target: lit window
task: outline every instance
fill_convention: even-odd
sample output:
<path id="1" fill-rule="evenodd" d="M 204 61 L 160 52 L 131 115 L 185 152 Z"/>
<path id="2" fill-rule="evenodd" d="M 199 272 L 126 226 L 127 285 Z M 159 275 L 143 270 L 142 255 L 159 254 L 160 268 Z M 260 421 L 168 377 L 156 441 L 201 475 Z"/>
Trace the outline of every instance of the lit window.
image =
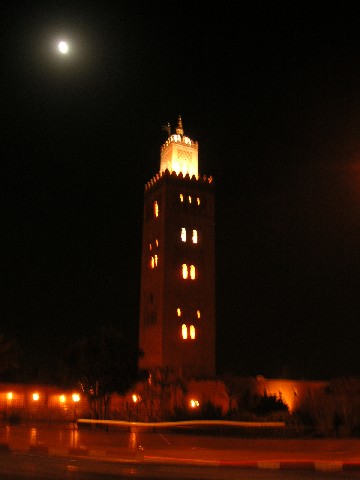
<path id="1" fill-rule="evenodd" d="M 75 402 L 79 402 L 80 400 L 80 395 L 76 393 L 72 394 L 72 400 Z"/>
<path id="2" fill-rule="evenodd" d="M 197 230 L 193 229 L 195 230 L 192 230 L 192 241 L 194 244 L 198 243 L 198 237 Z"/>
<path id="3" fill-rule="evenodd" d="M 200 205 L 200 199 L 201 198 L 197 197 L 197 205 Z"/>
<path id="4" fill-rule="evenodd" d="M 197 310 L 197 317 L 199 320 L 201 316 L 200 311 L 201 310 Z"/>
<path id="5" fill-rule="evenodd" d="M 189 194 L 188 199 L 188 200 L 191 205 L 192 201 L 192 198 Z"/>
<path id="6" fill-rule="evenodd" d="M 182 227 L 184 228 L 181 228 L 181 240 L 184 242 L 186 242 L 186 228 Z"/>
<path id="7" fill-rule="evenodd" d="M 181 330 L 182 338 L 185 340 L 189 339 L 188 338 L 188 331 L 189 329 L 190 339 L 194 340 L 195 338 L 195 329 L 194 325 L 191 325 L 188 330 L 188 326 L 186 324 L 182 324 Z"/>
<path id="8" fill-rule="evenodd" d="M 37 393 L 33 393 L 32 397 L 34 401 L 38 401 L 39 399 L 39 394 Z"/>
<path id="9" fill-rule="evenodd" d="M 150 252 L 152 249 L 152 245 L 150 242 L 149 247 Z"/>
<path id="10" fill-rule="evenodd" d="M 159 206 L 157 201 L 154 201 L 153 206 L 153 208 L 154 216 L 157 217 L 159 216 Z"/>
<path id="11" fill-rule="evenodd" d="M 158 266 L 158 255 L 155 255 L 151 257 L 150 263 L 150 267 L 153 269 Z"/>
<path id="12" fill-rule="evenodd" d="M 181 309 L 179 308 L 177 308 L 177 316 L 180 317 L 181 317 Z"/>
<path id="13" fill-rule="evenodd" d="M 157 238 L 155 241 L 157 248 L 159 246 L 159 242 Z"/>
<path id="14" fill-rule="evenodd" d="M 184 198 L 183 199 L 183 194 L 180 194 L 180 202 L 183 202 Z"/>
<path id="15" fill-rule="evenodd" d="M 183 279 L 187 279 L 189 278 L 193 280 L 196 278 L 196 267 L 193 265 L 188 266 L 187 264 L 183 264 L 182 267 L 182 277 Z"/>
<path id="16" fill-rule="evenodd" d="M 187 339 L 188 335 L 187 331 L 187 327 L 184 323 L 182 326 L 182 337 L 183 339 Z"/>

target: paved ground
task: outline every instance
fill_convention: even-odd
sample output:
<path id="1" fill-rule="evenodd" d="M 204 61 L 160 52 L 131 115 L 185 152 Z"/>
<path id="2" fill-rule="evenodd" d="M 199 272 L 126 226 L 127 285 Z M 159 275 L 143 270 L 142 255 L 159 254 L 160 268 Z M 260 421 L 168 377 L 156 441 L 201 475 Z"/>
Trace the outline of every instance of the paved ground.
<path id="1" fill-rule="evenodd" d="M 119 462 L 186 463 L 206 465 L 235 466 L 243 468 L 294 469 L 345 471 L 360 471 L 360 439 L 308 439 L 304 440 L 292 439 L 244 439 L 235 436 L 180 434 L 159 432 L 124 431 L 120 432 L 82 431 L 67 429 L 15 427 L 0 427 L 0 450 L 16 453 L 27 453 L 43 455 L 89 456 Z"/>

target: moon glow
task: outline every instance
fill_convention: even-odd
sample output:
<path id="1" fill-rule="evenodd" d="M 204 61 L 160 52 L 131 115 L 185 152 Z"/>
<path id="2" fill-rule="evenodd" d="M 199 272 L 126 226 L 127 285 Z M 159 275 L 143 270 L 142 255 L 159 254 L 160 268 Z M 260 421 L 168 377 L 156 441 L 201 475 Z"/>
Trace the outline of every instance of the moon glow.
<path id="1" fill-rule="evenodd" d="M 67 54 L 69 50 L 69 47 L 67 42 L 65 41 L 60 41 L 58 45 L 58 49 L 61 54 Z"/>

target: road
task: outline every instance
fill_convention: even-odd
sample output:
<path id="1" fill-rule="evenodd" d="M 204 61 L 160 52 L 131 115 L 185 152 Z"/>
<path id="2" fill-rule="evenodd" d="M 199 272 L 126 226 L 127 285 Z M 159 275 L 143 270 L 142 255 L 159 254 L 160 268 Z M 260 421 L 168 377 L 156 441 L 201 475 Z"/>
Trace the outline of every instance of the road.
<path id="1" fill-rule="evenodd" d="M 59 478 L 84 479 L 128 478 L 137 479 L 248 479 L 306 479 L 335 478 L 340 480 L 360 478 L 360 439 L 305 440 L 260 438 L 254 439 L 238 437 L 234 434 L 200 435 L 193 432 L 145 431 L 135 428 L 130 430 L 107 431 L 96 429 L 75 429 L 45 425 L 37 427 L 0 427 L 0 479 L 34 478 L 55 479 Z"/>
<path id="2" fill-rule="evenodd" d="M 297 470 L 247 469 L 240 469 L 236 467 L 215 467 L 195 465 L 127 463 L 89 458 L 56 457 L 44 455 L 3 453 L 0 456 L 0 480 L 9 480 L 35 479 L 48 480 L 66 479 L 79 480 L 111 480 L 115 479 L 160 480 L 256 480 L 352 480 L 360 478 L 359 472 L 340 472 L 330 471 L 326 472 Z"/>

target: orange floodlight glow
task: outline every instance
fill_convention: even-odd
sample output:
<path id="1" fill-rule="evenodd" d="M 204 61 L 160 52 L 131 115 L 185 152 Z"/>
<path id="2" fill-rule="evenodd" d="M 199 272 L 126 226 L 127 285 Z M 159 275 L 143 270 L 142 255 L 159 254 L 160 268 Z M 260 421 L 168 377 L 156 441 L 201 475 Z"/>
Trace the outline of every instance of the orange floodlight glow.
<path id="1" fill-rule="evenodd" d="M 133 402 L 136 403 L 140 401 L 140 396 L 136 394 L 133 394 L 132 397 Z"/>
<path id="2" fill-rule="evenodd" d="M 72 400 L 75 402 L 79 402 L 80 400 L 80 395 L 78 393 L 74 393 L 73 395 L 72 393 Z"/>
<path id="3" fill-rule="evenodd" d="M 191 409 L 192 408 L 198 408 L 199 406 L 199 401 L 195 399 L 191 399 L 190 402 Z"/>
<path id="4" fill-rule="evenodd" d="M 38 401 L 40 397 L 38 393 L 33 393 L 32 397 L 34 401 Z"/>

